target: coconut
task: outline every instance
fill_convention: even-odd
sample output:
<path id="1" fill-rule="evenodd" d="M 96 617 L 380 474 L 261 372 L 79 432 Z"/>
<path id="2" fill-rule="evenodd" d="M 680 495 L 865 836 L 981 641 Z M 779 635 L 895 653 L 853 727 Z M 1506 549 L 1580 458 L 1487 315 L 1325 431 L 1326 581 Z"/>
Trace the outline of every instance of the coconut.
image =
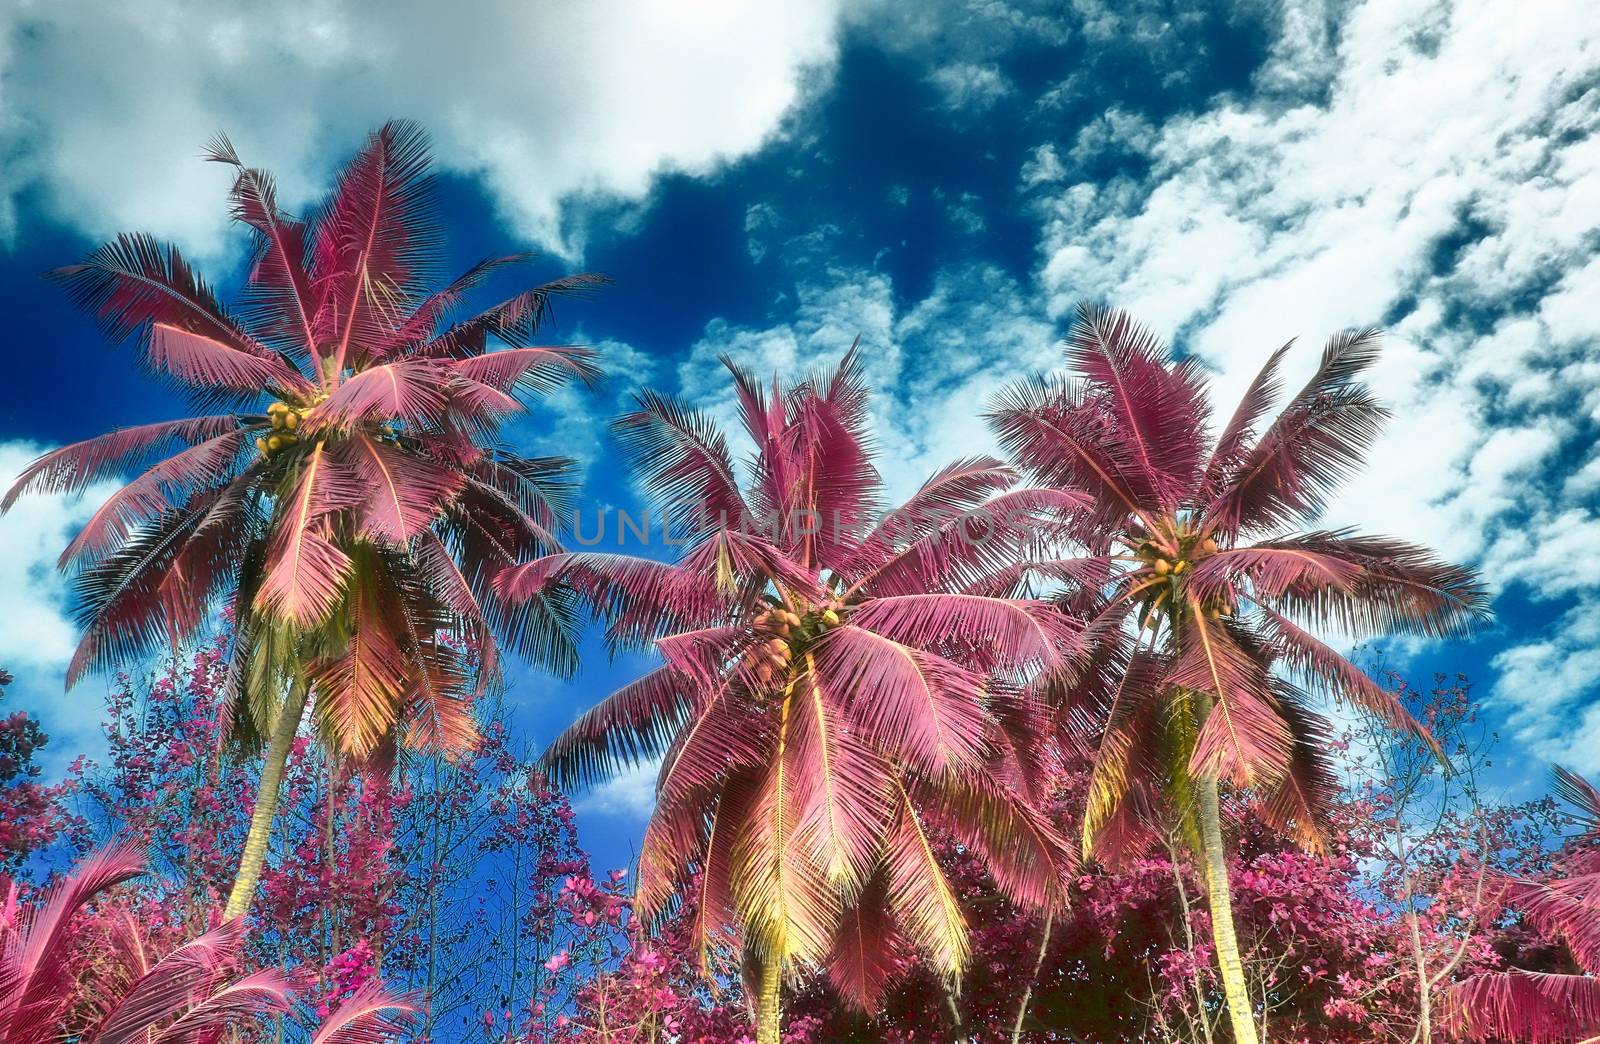
<path id="1" fill-rule="evenodd" d="M 837 626 L 840 622 L 840 617 L 836 610 L 830 608 L 821 613 L 821 618 L 825 625 L 830 627 Z"/>
<path id="2" fill-rule="evenodd" d="M 1171 564 L 1165 559 L 1157 559 L 1153 564 L 1152 568 L 1157 575 L 1166 575 L 1171 569 Z"/>

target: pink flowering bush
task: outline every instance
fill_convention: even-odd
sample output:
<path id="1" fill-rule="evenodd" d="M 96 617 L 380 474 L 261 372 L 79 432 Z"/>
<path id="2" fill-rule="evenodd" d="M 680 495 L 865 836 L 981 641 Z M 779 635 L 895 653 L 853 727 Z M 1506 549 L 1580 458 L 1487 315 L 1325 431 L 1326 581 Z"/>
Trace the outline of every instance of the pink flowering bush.
<path id="1" fill-rule="evenodd" d="M 67 827 L 64 801 L 70 788 L 67 783 L 47 784 L 41 782 L 41 770 L 34 760 L 34 753 L 49 740 L 35 719 L 20 710 L 0 718 L 0 873 L 16 874 L 28 855 L 53 843 Z M 0 703 L 14 678 L 0 669 Z"/>
<path id="2" fill-rule="evenodd" d="M 579 845 L 573 810 L 491 720 L 471 757 L 459 761 L 333 762 L 302 741 L 291 754 L 280 819 L 258 902 L 237 956 L 239 975 L 282 969 L 298 987 L 304 1019 L 284 1022 L 285 1041 L 356 1009 L 384 985 L 429 999 L 409 1023 L 384 1030 L 396 1040 L 516 1044 L 752 1044 L 755 1035 L 737 974 L 706 974 L 691 941 L 692 904 L 680 904 L 663 923 L 646 927 L 632 917 L 631 876 L 624 868 L 596 874 Z M 1497 880 L 1549 878 L 1564 820 L 1549 799 L 1511 807 L 1482 800 L 1470 784 L 1489 751 L 1460 680 L 1417 691 L 1393 683 L 1450 748 L 1458 771 L 1445 778 L 1432 757 L 1391 745 L 1379 754 L 1355 731 L 1338 744 L 1350 773 L 1318 855 L 1295 848 L 1244 803 L 1225 801 L 1235 911 L 1250 980 L 1272 1039 L 1290 1044 L 1396 1041 L 1452 1039 L 1423 1006 L 1458 982 L 1502 968 L 1572 970 L 1563 941 L 1508 911 Z M 1162 844 L 1115 868 L 1085 864 L 1072 879 L 1071 905 L 1049 924 L 1010 905 L 973 855 L 930 823 L 973 938 L 973 960 L 959 983 L 947 983 L 907 957 L 881 1009 L 869 1017 L 844 1006 L 822 975 L 803 976 L 787 985 L 785 1042 L 883 1042 L 1093 1040 L 1097 1043 L 1226 1040 L 1201 882 Z M 213 646 L 144 677 L 121 676 L 108 699 L 106 763 L 79 762 L 61 783 L 45 785 L 31 766 L 45 738 L 28 716 L 14 714 L 0 731 L 0 809 L 5 810 L 4 881 L 18 910 L 39 901 L 35 883 L 116 837 L 142 848 L 156 873 L 124 884 L 74 925 L 75 944 L 92 967 L 105 964 L 132 923 L 149 952 L 166 952 L 213 929 L 255 791 L 249 762 L 221 749 L 218 692 L 225 664 Z M 1084 800 L 1084 772 L 1070 763 L 1060 769 L 1049 815 L 1070 832 Z M 733 968 L 726 953 L 711 955 L 710 968 Z"/>

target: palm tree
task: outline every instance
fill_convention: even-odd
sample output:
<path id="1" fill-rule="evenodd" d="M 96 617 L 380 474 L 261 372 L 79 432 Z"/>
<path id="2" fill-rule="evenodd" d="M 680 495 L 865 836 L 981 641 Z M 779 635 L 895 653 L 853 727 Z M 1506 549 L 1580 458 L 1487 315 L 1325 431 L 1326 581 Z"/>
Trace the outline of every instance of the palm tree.
<path id="1" fill-rule="evenodd" d="M 1117 311 L 1084 308 L 1070 333 L 1066 355 L 1077 377 L 1040 377 L 1014 385 L 995 401 L 991 420 L 1017 467 L 1040 482 L 1081 489 L 1094 501 L 1079 522 L 1084 556 L 1032 566 L 1031 574 L 1070 582 L 1066 604 L 1085 617 L 1096 667 L 1067 696 L 1060 718 L 1093 759 L 1083 847 L 1110 859 L 1145 840 L 1160 798 L 1187 838 L 1206 880 L 1218 961 L 1236 1042 L 1257 1040 L 1232 918 L 1219 809 L 1219 781 L 1257 792 L 1270 819 L 1316 847 L 1320 813 L 1336 784 L 1325 758 L 1329 726 L 1290 679 L 1377 712 L 1398 728 L 1427 734 L 1398 701 L 1312 631 L 1323 626 L 1354 637 L 1399 631 L 1434 636 L 1457 635 L 1487 617 L 1485 594 L 1472 575 L 1411 544 L 1344 531 L 1285 532 L 1293 524 L 1313 523 L 1336 484 L 1358 464 L 1386 414 L 1358 379 L 1377 354 L 1374 331 L 1343 334 L 1330 341 L 1312 378 L 1269 424 L 1261 424 L 1278 393 L 1278 367 L 1288 345 L 1273 354 L 1219 435 L 1209 436 L 1206 387 L 1193 357 L 1173 362 L 1157 339 Z"/>
<path id="2" fill-rule="evenodd" d="M 1558 767 L 1556 771 L 1556 792 L 1576 809 L 1579 821 L 1587 828 L 1558 866 L 1563 876 L 1544 882 L 1510 877 L 1503 882 L 1505 898 L 1522 918 L 1547 936 L 1563 941 L 1579 970 L 1578 975 L 1517 969 L 1479 973 L 1449 987 L 1444 998 L 1450 1027 L 1460 1037 L 1474 1041 L 1511 1040 L 1533 1044 L 1554 1044 L 1578 1040 L 1583 1044 L 1600 1042 L 1600 903 L 1600 791 L 1581 776 Z"/>
<path id="3" fill-rule="evenodd" d="M 561 672 L 575 667 L 572 599 L 557 592 L 513 608 L 498 600 L 489 581 L 505 565 L 558 548 L 552 532 L 570 461 L 516 456 L 494 444 L 496 427 L 523 407 L 518 394 L 597 375 L 586 350 L 533 345 L 553 296 L 594 286 L 598 277 L 579 276 L 535 286 L 485 311 L 451 322 L 467 290 L 525 255 L 489 259 L 440 289 L 427 289 L 439 242 L 433 224 L 426 138 L 416 126 L 392 122 L 373 134 L 339 177 L 336 190 L 314 218 L 304 222 L 279 211 L 270 174 L 244 166 L 224 138 L 209 156 L 236 169 L 232 212 L 250 230 L 257 249 L 238 311 L 227 311 L 175 249 L 141 235 L 124 235 L 54 276 L 115 342 L 138 333 L 148 369 L 188 390 L 200 415 L 124 429 L 48 453 L 26 469 L 0 503 L 7 510 L 26 491 L 72 492 L 136 466 L 146 469 L 111 496 L 64 551 L 60 566 L 76 570 L 84 633 L 66 680 L 198 633 L 221 598 L 231 601 L 233 636 L 229 691 L 238 738 L 267 744 L 259 793 L 227 912 L 231 918 L 247 911 L 265 854 L 284 763 L 309 698 L 322 740 L 356 759 L 404 744 L 459 753 L 474 742 L 471 699 L 498 676 L 498 642 Z"/>
<path id="4" fill-rule="evenodd" d="M 537 596 L 561 579 L 602 609 L 614 645 L 655 645 L 666 662 L 584 714 L 548 749 L 543 762 L 557 783 L 582 784 L 661 756 L 656 805 L 642 844 L 637 897 L 640 916 L 654 920 L 676 895 L 688 901 L 705 973 L 724 946 L 740 948 L 761 1044 L 779 1040 L 781 981 L 798 966 L 825 966 L 840 994 L 870 1011 L 897 963 L 916 952 L 952 981 L 964 967 L 969 943 L 953 892 L 935 857 L 935 830 L 945 829 L 983 856 L 1000 887 L 1021 904 L 1048 909 L 1061 902 L 1068 861 L 1063 840 L 1021 795 L 1036 776 L 1027 754 L 1034 714 L 1020 687 L 1032 678 L 1066 670 L 1079 643 L 1076 629 L 1047 602 L 968 594 L 968 583 L 1027 548 L 1034 526 L 1080 503 L 1072 494 L 1016 487 L 1016 475 L 991 458 L 958 462 L 933 476 L 905 505 L 872 526 L 881 489 L 865 433 L 866 395 L 854 350 L 833 373 L 770 391 L 730 362 L 744 427 L 756 447 L 742 488 L 723 435 L 705 415 L 648 391 L 616 428 L 637 456 L 647 486 L 688 546 L 677 565 L 602 553 L 554 555 L 510 570 L 499 583 L 507 601 Z"/>
<path id="5" fill-rule="evenodd" d="M 145 873 L 138 855 L 125 846 L 97 853 L 52 887 L 36 907 L 19 904 L 14 881 L 0 904 L 0 1044 L 52 1044 L 59 1041 L 140 1041 L 155 1044 L 219 1040 L 229 1030 L 259 1018 L 291 1012 L 295 987 L 291 976 L 275 969 L 246 972 L 242 968 L 243 921 L 230 920 L 157 958 L 143 928 L 131 913 L 113 906 L 101 914 L 103 930 L 88 946 L 76 929 L 84 909 L 116 887 Z M 386 1038 L 417 1005 L 413 998 L 393 996 L 374 980 L 350 996 L 318 1027 L 311 1044 L 361 1044 Z"/>

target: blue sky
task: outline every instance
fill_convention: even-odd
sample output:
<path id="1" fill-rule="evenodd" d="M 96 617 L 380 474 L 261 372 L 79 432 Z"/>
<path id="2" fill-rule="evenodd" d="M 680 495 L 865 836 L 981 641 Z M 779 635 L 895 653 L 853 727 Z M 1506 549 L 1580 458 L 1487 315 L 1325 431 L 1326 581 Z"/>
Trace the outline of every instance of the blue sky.
<path id="1" fill-rule="evenodd" d="M 434 132 L 452 257 L 458 268 L 491 252 L 538 247 L 546 272 L 594 268 L 617 278 L 612 291 L 559 312 L 560 335 L 599 347 L 612 379 L 599 394 L 563 393 L 518 429 L 530 447 L 585 456 L 593 504 L 638 502 L 604 429 L 634 387 L 651 383 L 719 412 L 729 408 L 717 354 L 788 372 L 837 356 L 859 333 L 875 383 L 883 470 L 892 488 L 905 491 L 943 462 L 991 445 L 978 414 L 987 395 L 1018 374 L 1052 365 L 1072 305 L 1096 299 L 1126 307 L 1207 363 L 1227 404 L 1271 349 L 1296 336 L 1302 372 L 1324 338 L 1344 326 L 1382 324 L 1392 332 L 1375 379 L 1397 418 L 1328 521 L 1425 541 L 1481 568 L 1497 593 L 1498 625 L 1472 644 L 1392 646 L 1417 675 L 1466 670 L 1504 738 L 1502 783 L 1511 791 L 1541 785 L 1549 760 L 1600 772 L 1600 456 L 1600 23 L 1580 5 L 1384 0 L 1228 5 L 1019 0 L 483 3 L 463 22 L 440 5 L 362 7 L 342 0 L 229 5 L 131 0 L 114 8 L 70 0 L 0 12 L 0 279 L 9 307 L 10 382 L 0 401 L 0 479 L 45 447 L 180 412 L 180 401 L 149 382 L 36 276 L 126 229 L 174 239 L 224 288 L 237 282 L 242 241 L 226 224 L 224 171 L 196 160 L 203 141 L 225 129 L 249 162 L 277 170 L 288 203 L 309 204 L 366 131 L 391 115 L 419 119 Z M 74 639 L 53 557 L 93 504 L 40 499 L 0 520 L 0 583 L 9 598 L 0 661 L 19 677 L 11 699 L 43 716 L 61 756 L 93 744 L 101 682 L 62 695 L 60 679 Z M 524 675 L 512 694 L 520 733 L 535 746 L 644 662 L 594 657 L 574 683 Z M 606 863 L 625 859 L 649 801 L 643 773 L 585 799 L 585 830 Z"/>

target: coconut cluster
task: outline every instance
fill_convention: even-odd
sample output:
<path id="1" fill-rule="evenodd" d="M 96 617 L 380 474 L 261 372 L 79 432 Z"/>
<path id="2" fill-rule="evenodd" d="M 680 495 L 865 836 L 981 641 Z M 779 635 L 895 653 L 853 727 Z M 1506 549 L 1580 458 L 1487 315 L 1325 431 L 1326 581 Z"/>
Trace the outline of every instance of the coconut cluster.
<path id="1" fill-rule="evenodd" d="M 302 414 L 286 403 L 280 401 L 272 403 L 268 408 L 267 413 L 273 430 L 271 434 L 256 439 L 256 447 L 263 455 L 271 456 L 300 441 L 297 431 L 303 420 Z"/>
<path id="2" fill-rule="evenodd" d="M 797 648 L 814 641 L 823 631 L 841 624 L 841 617 L 836 608 L 830 606 L 802 615 L 786 608 L 776 607 L 760 613 L 751 623 L 757 633 L 770 636 L 751 649 L 745 658 L 763 685 L 771 684 L 788 672 Z"/>
<path id="3" fill-rule="evenodd" d="M 1149 541 L 1140 544 L 1135 555 L 1155 577 L 1168 579 L 1169 583 L 1157 587 L 1147 599 L 1140 615 L 1140 626 L 1148 626 L 1151 620 L 1177 589 L 1176 580 L 1190 570 L 1196 560 L 1215 554 L 1220 547 L 1212 537 L 1197 538 L 1192 535 L 1179 539 L 1176 549 Z M 1214 620 L 1234 614 L 1235 607 L 1224 599 L 1215 599 L 1202 606 L 1202 611 L 1207 618 Z"/>

